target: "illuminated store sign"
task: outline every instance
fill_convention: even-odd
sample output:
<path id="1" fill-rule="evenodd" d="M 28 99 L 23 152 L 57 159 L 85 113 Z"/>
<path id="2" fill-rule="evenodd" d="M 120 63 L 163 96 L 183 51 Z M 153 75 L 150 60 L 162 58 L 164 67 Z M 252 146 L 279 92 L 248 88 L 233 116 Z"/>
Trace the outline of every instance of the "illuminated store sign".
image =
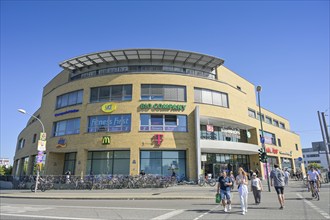
<path id="1" fill-rule="evenodd" d="M 115 103 L 109 102 L 111 103 L 106 103 L 101 107 L 103 112 L 110 113 L 116 110 L 117 106 Z"/>
<path id="2" fill-rule="evenodd" d="M 103 136 L 102 139 L 102 144 L 105 145 L 109 145 L 111 141 L 111 137 L 109 136 Z"/>
<path id="3" fill-rule="evenodd" d="M 79 112 L 79 110 L 77 109 L 72 109 L 74 110 L 63 111 L 65 112 L 58 113 L 54 115 L 55 117 L 67 114 L 72 113 Z"/>
<path id="4" fill-rule="evenodd" d="M 140 105 L 140 109 L 145 110 L 149 110 L 149 109 L 153 110 L 166 111 L 184 111 L 186 107 L 186 105 L 174 104 L 151 104 L 143 103 L 141 104 Z"/>

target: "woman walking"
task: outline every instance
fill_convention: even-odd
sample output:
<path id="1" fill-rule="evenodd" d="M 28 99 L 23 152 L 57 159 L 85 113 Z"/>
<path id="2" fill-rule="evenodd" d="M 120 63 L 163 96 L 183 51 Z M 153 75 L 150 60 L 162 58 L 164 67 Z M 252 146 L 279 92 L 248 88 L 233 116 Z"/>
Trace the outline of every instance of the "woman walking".
<path id="1" fill-rule="evenodd" d="M 252 174 L 251 187 L 251 191 L 253 191 L 254 198 L 255 200 L 255 204 L 258 205 L 260 204 L 261 198 L 261 191 L 263 191 L 263 189 L 262 184 L 260 179 L 258 178 L 256 173 L 254 173 Z"/>
<path id="2" fill-rule="evenodd" d="M 246 173 L 241 166 L 238 171 L 238 174 L 236 178 L 236 184 L 238 185 L 238 189 L 240 200 L 242 212 L 242 216 L 243 214 L 244 216 L 247 211 L 247 207 L 248 207 L 247 203 L 248 197 L 248 178 Z"/>

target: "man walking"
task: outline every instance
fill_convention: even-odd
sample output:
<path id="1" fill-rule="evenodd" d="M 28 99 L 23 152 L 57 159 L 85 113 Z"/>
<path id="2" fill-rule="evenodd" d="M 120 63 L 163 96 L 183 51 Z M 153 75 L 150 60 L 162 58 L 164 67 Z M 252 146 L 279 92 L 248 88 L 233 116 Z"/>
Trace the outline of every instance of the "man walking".
<path id="1" fill-rule="evenodd" d="M 217 188 L 217 192 L 220 193 L 222 200 L 222 204 L 224 208 L 224 212 L 227 212 L 231 210 L 231 197 L 230 193 L 231 189 L 232 181 L 230 177 L 228 177 L 226 171 L 224 171 L 220 174 L 222 174 L 219 178 Z"/>
<path id="2" fill-rule="evenodd" d="M 278 196 L 278 198 L 280 205 L 280 209 L 283 209 L 284 207 L 285 198 L 284 195 L 284 187 L 285 183 L 284 178 L 284 173 L 279 167 L 277 164 L 274 164 L 274 168 L 276 168 L 272 170 L 270 174 L 271 181 L 271 186 L 273 186 L 273 182 L 274 182 L 274 186 Z"/>

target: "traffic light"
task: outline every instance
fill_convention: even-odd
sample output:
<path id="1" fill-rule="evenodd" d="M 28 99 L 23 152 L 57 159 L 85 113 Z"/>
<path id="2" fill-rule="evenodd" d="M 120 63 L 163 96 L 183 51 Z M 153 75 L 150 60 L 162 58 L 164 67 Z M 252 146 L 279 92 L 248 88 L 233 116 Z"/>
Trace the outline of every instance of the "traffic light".
<path id="1" fill-rule="evenodd" d="M 261 157 L 261 161 L 260 159 L 261 162 L 266 163 L 267 161 L 267 159 L 268 157 L 266 152 L 262 152 Z"/>
<path id="2" fill-rule="evenodd" d="M 264 152 L 263 153 L 263 148 L 259 148 L 261 149 L 258 149 L 259 153 L 259 161 L 262 162 L 263 161 L 262 156 Z"/>

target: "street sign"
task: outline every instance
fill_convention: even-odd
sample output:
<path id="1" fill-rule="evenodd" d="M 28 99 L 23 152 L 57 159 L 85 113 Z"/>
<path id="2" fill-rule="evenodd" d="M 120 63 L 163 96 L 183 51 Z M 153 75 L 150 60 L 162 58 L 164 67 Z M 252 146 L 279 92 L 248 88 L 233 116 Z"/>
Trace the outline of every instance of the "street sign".
<path id="1" fill-rule="evenodd" d="M 303 159 L 300 157 L 298 157 L 298 161 L 302 161 Z"/>
<path id="2" fill-rule="evenodd" d="M 39 140 L 38 143 L 38 149 L 37 147 L 38 151 L 46 151 L 46 141 Z"/>
<path id="3" fill-rule="evenodd" d="M 265 138 L 264 137 L 260 137 L 260 140 L 263 145 L 265 142 Z"/>

